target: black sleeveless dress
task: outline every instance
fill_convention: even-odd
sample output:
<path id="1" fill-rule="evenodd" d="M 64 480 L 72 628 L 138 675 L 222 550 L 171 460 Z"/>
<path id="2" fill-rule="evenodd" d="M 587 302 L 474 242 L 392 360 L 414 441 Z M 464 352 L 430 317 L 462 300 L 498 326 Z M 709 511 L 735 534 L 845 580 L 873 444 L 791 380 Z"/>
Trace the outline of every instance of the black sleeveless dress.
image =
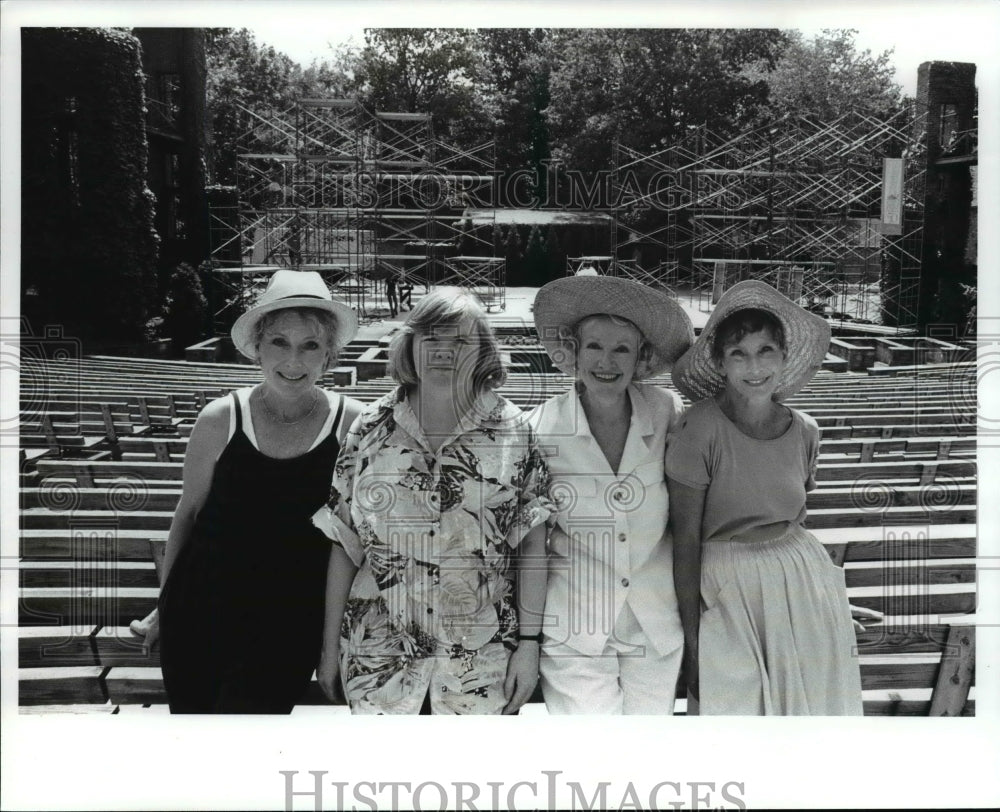
<path id="1" fill-rule="evenodd" d="M 329 435 L 307 453 L 291 459 L 270 458 L 255 448 L 244 431 L 244 415 L 237 395 L 232 393 L 237 429 L 217 461 L 209 494 L 198 516 L 191 537 L 180 551 L 159 598 L 161 665 L 171 713 L 289 713 L 307 688 L 321 651 L 326 577 L 331 541 L 310 522 L 313 514 L 328 501 L 334 463 L 339 451 L 338 431 L 343 414 L 343 397 L 337 398 L 337 410 Z"/>

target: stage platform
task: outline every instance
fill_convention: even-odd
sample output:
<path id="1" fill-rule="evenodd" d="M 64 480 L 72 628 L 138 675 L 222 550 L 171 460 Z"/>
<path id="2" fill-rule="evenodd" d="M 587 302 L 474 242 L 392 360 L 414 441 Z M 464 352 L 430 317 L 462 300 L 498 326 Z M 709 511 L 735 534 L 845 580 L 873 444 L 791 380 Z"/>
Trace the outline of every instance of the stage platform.
<path id="1" fill-rule="evenodd" d="M 506 287 L 506 310 L 488 314 L 487 318 L 494 327 L 514 327 L 524 325 L 533 326 L 532 306 L 539 288 L 531 287 Z M 834 336 L 839 334 L 868 335 L 875 337 L 887 337 L 911 335 L 912 331 L 902 331 L 889 327 L 831 320 Z M 365 340 L 377 340 L 390 333 L 404 321 L 408 313 L 405 311 L 393 317 L 362 325 L 359 338 Z M 697 295 L 687 295 L 682 292 L 678 294 L 677 301 L 686 312 L 697 333 L 706 325 L 712 309 L 702 309 Z M 414 300 L 420 299 L 415 291 Z"/>
<path id="2" fill-rule="evenodd" d="M 487 314 L 488 322 L 496 328 L 502 327 L 511 328 L 521 326 L 534 327 L 532 307 L 539 288 L 529 287 L 506 287 L 506 310 Z M 361 340 L 376 341 L 391 333 L 406 320 L 408 312 L 404 311 L 396 316 L 361 325 L 358 337 Z M 682 297 L 679 301 L 692 321 L 697 330 L 704 326 L 709 314 L 697 311 L 697 303 Z M 414 300 L 421 298 L 415 290 Z"/>

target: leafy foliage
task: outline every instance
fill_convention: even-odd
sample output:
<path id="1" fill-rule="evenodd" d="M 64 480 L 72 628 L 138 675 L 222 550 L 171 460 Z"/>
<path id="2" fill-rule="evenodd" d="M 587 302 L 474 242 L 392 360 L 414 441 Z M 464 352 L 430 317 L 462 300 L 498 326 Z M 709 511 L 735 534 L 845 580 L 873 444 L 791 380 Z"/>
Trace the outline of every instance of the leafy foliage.
<path id="1" fill-rule="evenodd" d="M 497 168 L 506 171 L 530 167 L 536 171 L 537 185 L 543 184 L 545 175 L 541 169 L 543 161 L 550 157 L 549 132 L 545 111 L 550 102 L 549 82 L 552 60 L 549 31 L 543 29 L 481 29 L 478 33 L 479 52 L 482 63 L 480 74 L 482 78 L 481 89 L 487 114 L 491 117 L 496 135 Z"/>
<path id="2" fill-rule="evenodd" d="M 186 263 L 180 263 L 170 277 L 165 305 L 163 330 L 173 341 L 173 346 L 176 351 L 200 340 L 205 326 L 207 303 L 199 276 L 193 267 Z"/>
<path id="3" fill-rule="evenodd" d="M 856 29 L 826 29 L 820 34 L 810 39 L 795 31 L 786 32 L 787 44 L 776 62 L 759 61 L 747 67 L 742 73 L 750 80 L 763 83 L 768 87 L 768 111 L 775 119 L 790 115 L 813 118 L 818 121 L 833 121 L 848 112 L 879 117 L 887 117 L 898 111 L 902 102 L 901 89 L 894 79 L 890 50 L 873 55 L 869 49 L 859 50 L 854 41 Z"/>
<path id="4" fill-rule="evenodd" d="M 292 59 L 269 46 L 259 46 L 252 32 L 246 29 L 206 29 L 206 42 L 208 77 L 206 91 L 208 111 L 212 121 L 213 143 L 212 165 L 214 182 L 223 185 L 236 185 L 236 157 L 240 150 L 242 141 L 256 119 L 244 111 L 249 110 L 261 117 L 266 117 L 274 112 L 285 113 L 291 108 L 296 98 L 318 89 L 340 93 L 350 89 L 350 83 L 345 74 L 326 63 L 311 66 L 305 73 Z M 273 149 L 283 151 L 284 145 L 275 144 Z"/>
<path id="5" fill-rule="evenodd" d="M 475 87 L 478 66 L 474 31 L 461 29 L 365 29 L 366 44 L 359 57 L 356 72 L 356 85 L 361 101 L 372 110 L 431 114 L 436 135 L 459 145 L 479 143 L 490 135 L 482 101 Z"/>
<path id="6" fill-rule="evenodd" d="M 44 322 L 63 324 L 67 335 L 141 340 L 154 302 L 158 240 L 153 223 L 154 200 L 146 182 L 147 158 L 143 79 L 139 41 L 127 32 L 107 29 L 25 28 L 22 35 L 22 136 L 21 221 L 22 287 L 26 314 Z"/>
<path id="7" fill-rule="evenodd" d="M 742 68 L 751 63 L 767 63 L 775 59 L 785 38 L 780 32 L 767 30 L 629 29 L 566 29 L 554 33 L 552 51 L 559 54 L 550 78 L 551 101 L 547 114 L 553 141 L 553 154 L 576 168 L 595 169 L 609 165 L 612 142 L 617 139 L 640 150 L 655 151 L 682 138 L 694 128 L 703 125 L 723 136 L 734 133 L 751 121 L 766 100 L 768 87 L 760 80 L 745 76 Z"/>

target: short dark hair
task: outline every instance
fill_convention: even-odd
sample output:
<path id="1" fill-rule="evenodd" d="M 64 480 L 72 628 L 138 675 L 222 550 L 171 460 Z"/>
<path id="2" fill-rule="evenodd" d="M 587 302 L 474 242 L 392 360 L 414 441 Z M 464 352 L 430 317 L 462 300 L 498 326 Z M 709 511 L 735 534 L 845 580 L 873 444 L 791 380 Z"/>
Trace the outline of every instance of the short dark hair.
<path id="1" fill-rule="evenodd" d="M 779 319 L 769 311 L 757 308 L 745 308 L 733 312 L 727 316 L 716 326 L 712 342 L 711 356 L 714 361 L 721 362 L 726 346 L 739 343 L 744 336 L 764 330 L 768 330 L 783 352 L 787 352 L 784 330 Z"/>

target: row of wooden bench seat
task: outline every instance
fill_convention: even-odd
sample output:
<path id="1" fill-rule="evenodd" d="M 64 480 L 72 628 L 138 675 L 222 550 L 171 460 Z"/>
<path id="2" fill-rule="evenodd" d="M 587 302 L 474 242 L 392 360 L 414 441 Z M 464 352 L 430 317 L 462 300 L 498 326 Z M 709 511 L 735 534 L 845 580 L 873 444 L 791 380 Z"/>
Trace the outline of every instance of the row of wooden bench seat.
<path id="1" fill-rule="evenodd" d="M 827 455 L 819 466 L 816 477 L 820 485 L 828 481 L 843 482 L 874 479 L 888 483 L 903 482 L 925 485 L 936 480 L 939 475 L 951 480 L 976 478 L 976 463 L 970 459 L 952 459 L 931 462 L 907 460 L 896 462 L 836 462 L 828 461 L 832 455 Z M 148 462 L 125 460 L 74 460 L 53 459 L 37 461 L 36 469 L 44 484 L 60 478 L 71 481 L 82 487 L 95 487 L 95 482 L 112 483 L 116 478 L 137 479 L 149 484 L 165 481 L 176 481 L 182 479 L 182 462 Z"/>
<path id="2" fill-rule="evenodd" d="M 867 470 L 864 465 L 855 466 L 859 469 L 853 480 L 818 480 L 820 486 L 807 495 L 807 508 L 811 511 L 826 508 L 855 508 L 868 502 L 907 505 L 921 504 L 928 499 L 941 504 L 946 498 L 949 505 L 974 505 L 976 501 L 976 480 L 974 475 L 959 477 L 944 473 L 944 464 L 937 463 L 924 469 L 923 482 L 903 481 L 890 482 L 884 479 L 882 467 Z M 38 486 L 22 487 L 20 497 L 22 512 L 37 509 L 62 510 L 98 510 L 108 508 L 117 509 L 123 512 L 141 510 L 174 510 L 181 493 L 179 483 L 162 487 L 152 487 L 141 477 L 131 476 L 105 486 L 82 486 L 75 482 L 42 480 Z"/>
<path id="3" fill-rule="evenodd" d="M 21 538 L 21 625 L 61 625 L 73 617 L 98 618 L 105 624 L 118 625 L 151 609 L 158 593 L 155 562 L 161 558 L 167 528 L 99 526 L 96 522 L 62 528 L 26 529 Z M 969 613 L 975 611 L 975 527 L 970 524 L 904 525 L 813 528 L 835 564 L 842 565 L 853 602 L 893 615 Z"/>
<path id="4" fill-rule="evenodd" d="M 864 537 L 846 541 L 844 531 L 818 531 L 835 560 L 840 549 L 848 560 L 845 569 L 851 602 L 889 612 L 883 623 L 858 636 L 867 714 L 927 714 L 940 684 L 959 697 L 951 699 L 950 715 L 974 713 L 974 700 L 967 693 L 974 680 L 971 663 L 975 636 L 970 613 L 975 611 L 974 564 L 969 555 L 975 551 L 974 527 L 958 526 L 957 530 L 940 526 L 896 528 L 898 535 L 883 538 L 883 528 L 865 528 Z M 132 537 L 128 546 L 115 530 L 106 538 L 114 553 L 106 566 L 60 561 L 56 570 L 23 566 L 23 578 L 36 584 L 35 573 L 51 584 L 53 577 L 66 579 L 66 586 L 26 586 L 21 589 L 20 644 L 21 705 L 98 702 L 162 704 L 165 700 L 155 652 L 147 655 L 125 626 L 132 618 L 144 616 L 156 601 L 155 571 L 149 560 L 128 562 L 122 555 L 130 545 L 134 555 L 144 547 L 148 559 L 151 540 Z M 949 642 L 947 615 L 955 614 L 953 631 L 972 643 Z M 63 552 L 80 553 L 79 539 L 62 538 Z M 899 691 L 919 692 L 921 697 L 903 703 Z M 52 624 L 71 624 L 72 635 Z M 315 692 L 305 702 L 323 702 Z M 50 532 L 46 552 L 54 553 Z M 969 672 L 962 678 L 951 678 L 961 670 Z M 82 666 L 92 654 L 94 666 Z M 878 566 L 864 567 L 866 559 Z M 887 568 L 885 560 L 899 562 Z"/>
<path id="5" fill-rule="evenodd" d="M 127 398 L 113 391 L 76 397 L 54 392 L 44 405 L 29 402 L 22 403 L 21 422 L 30 422 L 47 413 L 54 421 L 88 419 L 93 422 L 101 421 L 106 410 L 116 419 L 144 425 L 185 417 L 195 417 L 208 400 L 220 395 L 223 390 L 216 390 L 209 395 L 204 389 L 196 393 L 152 396 L 133 395 Z M 914 393 L 908 397 L 873 397 L 872 393 L 860 391 L 849 397 L 834 398 L 826 395 L 812 393 L 789 400 L 788 404 L 811 413 L 818 411 L 822 414 L 855 413 L 866 407 L 877 407 L 882 410 L 897 409 L 904 410 L 974 412 L 977 404 L 973 402 L 956 402 L 952 392 L 928 392 Z M 497 391 L 509 399 L 539 402 L 567 391 L 569 387 L 561 383 L 524 387 L 505 385 Z M 364 401 L 373 400 L 391 391 L 396 385 L 391 379 L 381 379 L 361 384 L 337 387 L 338 391 Z"/>
<path id="6" fill-rule="evenodd" d="M 863 690 L 862 695 L 865 715 L 920 716 L 934 715 L 969 716 L 975 715 L 974 630 L 968 626 L 942 626 L 929 628 L 928 640 L 945 637 L 939 651 L 909 654 L 904 660 L 889 655 L 859 654 Z M 154 654 L 146 658 L 144 665 L 82 665 L 88 648 L 97 648 L 101 634 L 79 641 L 80 659 L 75 665 L 23 667 L 19 669 L 19 702 L 24 709 L 43 708 L 49 712 L 57 705 L 165 706 L 166 701 L 161 672 Z M 299 704 L 306 706 L 329 706 L 314 680 Z M 946 687 L 954 677 L 964 684 L 960 700 Z M 131 662 L 127 658 L 104 655 L 101 660 Z M 678 697 L 673 712 L 683 712 L 685 702 Z M 541 698 L 538 691 L 532 699 L 534 706 L 541 710 Z M 57 646 L 61 638 L 54 637 Z"/>
<path id="7" fill-rule="evenodd" d="M 136 394 L 129 403 L 123 403 L 120 391 L 104 388 L 73 397 L 72 393 L 51 393 L 50 401 L 43 405 L 22 401 L 22 420 L 31 421 L 48 412 L 55 420 L 89 415 L 94 422 L 102 417 L 103 406 L 108 406 L 116 417 L 138 424 L 161 422 L 182 417 L 195 417 L 206 401 L 220 395 L 205 396 L 205 389 L 190 393 Z M 821 393 L 811 392 L 788 401 L 789 405 L 811 413 L 817 409 L 834 414 L 839 408 L 848 413 L 869 406 L 878 405 L 883 409 L 930 409 L 976 411 L 976 400 L 957 399 L 954 392 L 940 391 L 900 393 L 880 398 L 877 394 L 860 390 L 849 397 L 835 398 Z M 498 390 L 499 394 L 515 402 L 521 401 L 536 404 L 567 391 L 569 387 L 562 382 L 538 384 L 528 387 L 505 385 Z M 374 400 L 392 390 L 396 384 L 390 379 L 379 379 L 356 385 L 333 387 L 338 391 L 366 402 Z M 137 403 L 141 398 L 146 403 L 144 415 Z M 667 383 L 656 384 L 670 388 Z"/>
<path id="8" fill-rule="evenodd" d="M 217 385 L 230 388 L 251 384 L 259 380 L 259 370 L 253 366 L 175 362 L 161 365 L 151 370 L 138 369 L 133 359 L 116 359 L 103 364 L 95 363 L 91 358 L 62 362 L 50 361 L 41 366 L 36 377 L 44 381 L 46 391 L 62 389 L 71 390 L 99 386 L 103 383 L 114 385 L 123 380 L 130 380 L 141 392 L 147 389 L 151 393 L 194 391 L 203 387 L 204 381 L 211 380 Z M 932 386 L 951 387 L 967 372 L 975 373 L 975 363 L 966 363 L 890 369 L 873 376 L 868 374 L 819 372 L 809 384 L 812 390 L 849 388 L 863 384 L 888 392 L 898 389 L 919 389 Z M 562 375 L 512 370 L 507 377 L 513 383 L 530 380 L 560 380 Z M 332 384 L 333 372 L 327 371 L 325 380 Z M 669 383 L 669 375 L 664 375 L 655 380 Z"/>
<path id="9" fill-rule="evenodd" d="M 950 522 L 951 516 L 945 516 L 934 522 L 918 522 L 907 524 L 901 521 L 820 527 L 813 526 L 812 530 L 826 547 L 835 563 L 854 562 L 896 562 L 907 559 L 972 558 L 976 555 L 976 525 L 972 522 Z M 125 560 L 154 561 L 154 548 L 164 544 L 169 526 L 169 515 L 166 522 L 134 522 L 128 527 L 115 522 L 113 512 L 96 512 L 85 516 L 81 514 L 74 521 L 54 522 L 49 521 L 29 522 L 20 531 L 20 556 L 22 560 Z"/>
<path id="10" fill-rule="evenodd" d="M 114 447 L 119 435 L 129 437 L 145 433 L 174 429 L 183 434 L 189 433 L 198 412 L 209 398 L 203 389 L 180 406 L 176 395 L 166 395 L 159 397 L 158 414 L 154 414 L 146 398 L 137 395 L 133 400 L 139 405 L 90 401 L 75 411 L 67 407 L 72 400 L 63 401 L 45 411 L 25 414 L 21 430 L 21 446 L 26 449 L 45 448 L 57 455 L 81 455 L 100 442 L 91 437 L 103 437 Z M 901 434 L 895 427 L 903 428 L 914 423 L 924 424 L 924 433 L 976 433 L 976 403 L 956 404 L 945 396 L 931 400 L 925 397 L 906 402 L 901 399 L 873 408 L 870 400 L 830 403 L 819 400 L 800 400 L 792 404 L 806 409 L 827 432 L 827 438 L 841 437 L 881 436 L 885 438 Z M 535 387 L 525 392 L 510 389 L 503 392 L 522 408 L 531 408 L 566 387 L 541 389 Z M 345 388 L 347 393 L 367 402 L 389 391 L 393 384 L 387 380 L 375 385 Z"/>
<path id="11" fill-rule="evenodd" d="M 182 435 L 190 434 L 196 414 L 185 417 L 166 417 L 154 422 L 147 417 L 143 422 L 136 423 L 130 411 L 124 407 L 102 404 L 94 414 L 86 412 L 48 411 L 21 423 L 21 447 L 43 447 L 59 452 L 76 447 L 88 448 L 99 442 L 90 438 L 104 438 L 112 445 L 116 445 L 119 437 L 134 437 L 155 432 L 161 434 L 176 432 Z M 920 434 L 975 434 L 977 430 L 976 410 L 968 408 L 948 408 L 946 403 L 922 403 L 918 405 L 873 408 L 862 404 L 834 407 L 816 405 L 810 408 L 810 414 L 822 428 L 826 439 L 868 436 L 890 437 L 908 429 L 920 427 Z M 532 399 L 514 396 L 512 400 L 524 409 L 533 406 Z"/>
<path id="12" fill-rule="evenodd" d="M 944 517 L 949 522 L 974 524 L 976 520 L 975 505 L 962 501 L 952 505 L 952 488 L 941 490 L 943 497 L 926 491 L 924 498 L 910 499 L 913 504 L 892 504 L 883 507 L 883 501 L 893 502 L 893 496 L 884 496 L 879 492 L 871 508 L 815 508 L 808 518 L 807 525 L 812 528 L 857 527 L 869 525 L 879 520 L 892 524 L 909 523 L 929 523 Z M 97 525 L 111 526 L 120 529 L 167 530 L 173 515 L 172 510 L 146 510 L 129 512 L 101 509 L 58 512 L 45 508 L 30 508 L 22 512 L 22 525 L 23 529 L 69 528 L 84 521 L 91 521 Z M 865 498 L 859 494 L 858 500 Z"/>
<path id="13" fill-rule="evenodd" d="M 860 385 L 848 401 L 810 394 L 807 401 L 824 426 L 817 490 L 810 495 L 810 523 L 836 563 L 843 563 L 852 603 L 889 612 L 882 624 L 859 635 L 866 714 L 973 714 L 975 706 L 972 671 L 974 645 L 976 510 L 974 403 L 960 412 L 949 408 L 951 387 L 945 382 L 930 403 L 906 386 L 866 393 Z M 80 707 L 162 706 L 165 699 L 155 653 L 147 656 L 125 626 L 153 607 L 158 593 L 155 566 L 179 493 L 180 465 L 191 415 L 172 426 L 179 436 L 119 436 L 120 460 L 38 459 L 31 483 L 22 488 L 20 652 L 20 704 L 45 710 L 67 703 Z M 394 385 L 385 378 L 373 387 L 344 388 L 369 399 Z M 845 432 L 872 431 L 872 437 L 847 440 Z M 518 398 L 539 388 L 511 385 Z M 325 703 L 314 687 L 306 702 Z"/>
<path id="14" fill-rule="evenodd" d="M 976 436 L 971 433 L 940 435 L 916 435 L 883 437 L 881 427 L 879 436 L 837 439 L 821 439 L 820 454 L 845 462 L 853 460 L 868 462 L 894 455 L 900 458 L 945 460 L 957 456 L 974 456 L 976 452 Z M 186 450 L 188 437 L 139 437 L 120 437 L 118 443 L 124 459 L 153 459 L 163 462 L 182 460 Z"/>
<path id="15" fill-rule="evenodd" d="M 84 561 L 62 560 L 23 561 L 18 575 L 24 612 L 21 621 L 26 625 L 46 625 L 49 614 L 62 616 L 66 623 L 76 615 L 100 617 L 104 623 L 121 623 L 124 608 L 115 604 L 115 594 L 149 600 L 154 604 L 159 584 L 157 572 L 151 561 Z M 955 558 L 951 559 L 919 559 L 888 564 L 884 562 L 849 562 L 845 564 L 845 579 L 855 601 L 891 615 L 970 613 L 975 611 L 974 585 L 976 578 L 975 560 Z M 94 615 L 83 612 L 80 602 L 93 601 Z M 140 589 L 153 590 L 148 596 L 131 592 Z"/>

